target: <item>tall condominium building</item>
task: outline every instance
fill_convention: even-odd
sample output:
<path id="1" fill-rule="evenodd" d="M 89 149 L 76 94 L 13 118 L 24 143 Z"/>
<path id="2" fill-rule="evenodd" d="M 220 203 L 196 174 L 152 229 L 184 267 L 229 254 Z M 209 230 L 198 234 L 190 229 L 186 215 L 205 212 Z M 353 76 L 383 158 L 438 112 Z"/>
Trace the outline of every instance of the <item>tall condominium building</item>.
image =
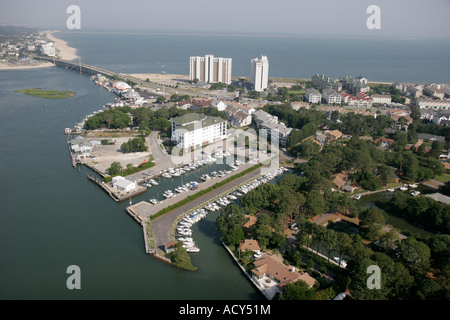
<path id="1" fill-rule="evenodd" d="M 212 55 L 205 55 L 205 57 L 196 56 L 190 57 L 190 80 L 198 79 L 200 81 L 207 83 L 212 83 L 221 82 L 230 85 L 231 81 L 232 59 L 230 58 L 215 57 Z"/>
<path id="2" fill-rule="evenodd" d="M 261 92 L 268 88 L 268 78 L 269 62 L 266 56 L 262 55 L 260 59 L 256 58 L 251 60 L 251 82 L 255 91 Z"/>

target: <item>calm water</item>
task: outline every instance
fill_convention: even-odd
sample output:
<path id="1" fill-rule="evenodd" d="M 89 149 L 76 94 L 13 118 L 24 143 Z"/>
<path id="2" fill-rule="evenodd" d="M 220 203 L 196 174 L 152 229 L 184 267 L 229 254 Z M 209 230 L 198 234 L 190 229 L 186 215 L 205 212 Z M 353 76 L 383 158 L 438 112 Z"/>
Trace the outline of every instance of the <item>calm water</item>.
<path id="1" fill-rule="evenodd" d="M 219 243 L 219 235 L 214 226 L 214 213 L 194 227 L 194 237 L 202 251 L 193 257 L 193 263 L 200 268 L 197 272 L 186 272 L 165 264 L 145 254 L 142 229 L 125 211 L 126 203 L 116 203 L 102 190 L 86 178 L 89 169 L 83 168 L 79 171 L 72 168 L 63 130 L 114 98 L 113 94 L 93 84 L 88 78 L 71 71 L 55 68 L 18 71 L 0 71 L 0 144 L 2 148 L 0 155 L 2 184 L 0 198 L 3 205 L 0 217 L 0 299 L 239 299 L 262 299 L 257 290 L 253 287 Z M 76 96 L 61 100 L 40 99 L 13 91 L 31 87 L 76 91 Z M 67 277 L 66 270 L 69 265 L 78 265 L 81 269 L 81 290 L 68 290 L 66 286 Z"/>
<path id="2" fill-rule="evenodd" d="M 319 38 L 266 36 L 262 37 L 242 36 L 183 35 L 77 33 L 65 31 L 56 35 L 77 49 L 82 62 L 101 66 L 112 71 L 130 73 L 156 73 L 163 72 L 177 74 L 189 74 L 189 56 L 211 54 L 217 56 L 233 58 L 232 76 L 250 77 L 250 59 L 266 54 L 270 62 L 269 77 L 308 78 L 317 73 L 324 74 L 337 78 L 349 75 L 355 77 L 361 75 L 372 81 L 398 81 L 420 83 L 450 83 L 450 41 L 433 39 L 376 39 L 354 38 Z"/>

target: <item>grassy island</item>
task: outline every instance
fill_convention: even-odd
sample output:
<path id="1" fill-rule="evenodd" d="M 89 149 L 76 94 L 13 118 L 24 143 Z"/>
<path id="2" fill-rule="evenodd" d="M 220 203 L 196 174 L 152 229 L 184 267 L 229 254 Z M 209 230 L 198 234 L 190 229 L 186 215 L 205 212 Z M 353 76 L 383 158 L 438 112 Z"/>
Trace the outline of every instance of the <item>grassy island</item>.
<path id="1" fill-rule="evenodd" d="M 59 99 L 71 97 L 75 95 L 75 92 L 71 91 L 65 91 L 49 90 L 45 90 L 38 88 L 27 88 L 29 89 L 18 90 L 15 92 L 20 92 L 25 94 L 30 95 L 37 97 L 53 99 Z"/>

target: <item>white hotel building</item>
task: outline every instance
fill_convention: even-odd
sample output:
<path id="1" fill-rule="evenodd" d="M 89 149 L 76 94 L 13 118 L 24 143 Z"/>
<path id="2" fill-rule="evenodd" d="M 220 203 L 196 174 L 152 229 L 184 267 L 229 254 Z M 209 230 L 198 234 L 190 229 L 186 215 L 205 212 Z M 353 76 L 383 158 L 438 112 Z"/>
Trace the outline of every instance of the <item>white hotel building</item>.
<path id="1" fill-rule="evenodd" d="M 266 56 L 262 55 L 260 59 L 256 58 L 251 60 L 251 83 L 255 91 L 261 92 L 268 88 L 268 78 L 269 62 Z"/>
<path id="2" fill-rule="evenodd" d="M 205 57 L 195 56 L 190 57 L 190 80 L 198 79 L 200 81 L 207 83 L 214 83 L 221 82 L 227 84 L 231 83 L 232 58 L 224 58 L 220 57 L 216 58 L 212 55 L 206 55 Z"/>
<path id="3" fill-rule="evenodd" d="M 181 148 L 185 151 L 189 151 L 191 148 L 195 148 L 227 138 L 227 120 L 223 119 L 219 117 L 207 116 L 203 114 L 194 113 L 190 113 L 182 116 L 170 119 L 172 131 L 171 141 Z"/>

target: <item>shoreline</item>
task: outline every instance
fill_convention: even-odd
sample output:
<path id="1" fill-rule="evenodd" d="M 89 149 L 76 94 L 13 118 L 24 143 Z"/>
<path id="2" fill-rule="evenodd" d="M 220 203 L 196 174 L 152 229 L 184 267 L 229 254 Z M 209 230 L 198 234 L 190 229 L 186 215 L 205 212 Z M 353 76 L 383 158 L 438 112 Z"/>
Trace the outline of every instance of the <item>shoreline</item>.
<path id="1" fill-rule="evenodd" d="M 66 41 L 56 37 L 57 36 L 53 35 L 59 31 L 47 31 L 47 33 L 46 37 L 51 41 L 52 41 L 57 52 L 57 57 L 63 60 L 72 61 L 80 58 L 77 54 L 77 49 L 72 47 L 68 46 L 68 43 Z"/>

